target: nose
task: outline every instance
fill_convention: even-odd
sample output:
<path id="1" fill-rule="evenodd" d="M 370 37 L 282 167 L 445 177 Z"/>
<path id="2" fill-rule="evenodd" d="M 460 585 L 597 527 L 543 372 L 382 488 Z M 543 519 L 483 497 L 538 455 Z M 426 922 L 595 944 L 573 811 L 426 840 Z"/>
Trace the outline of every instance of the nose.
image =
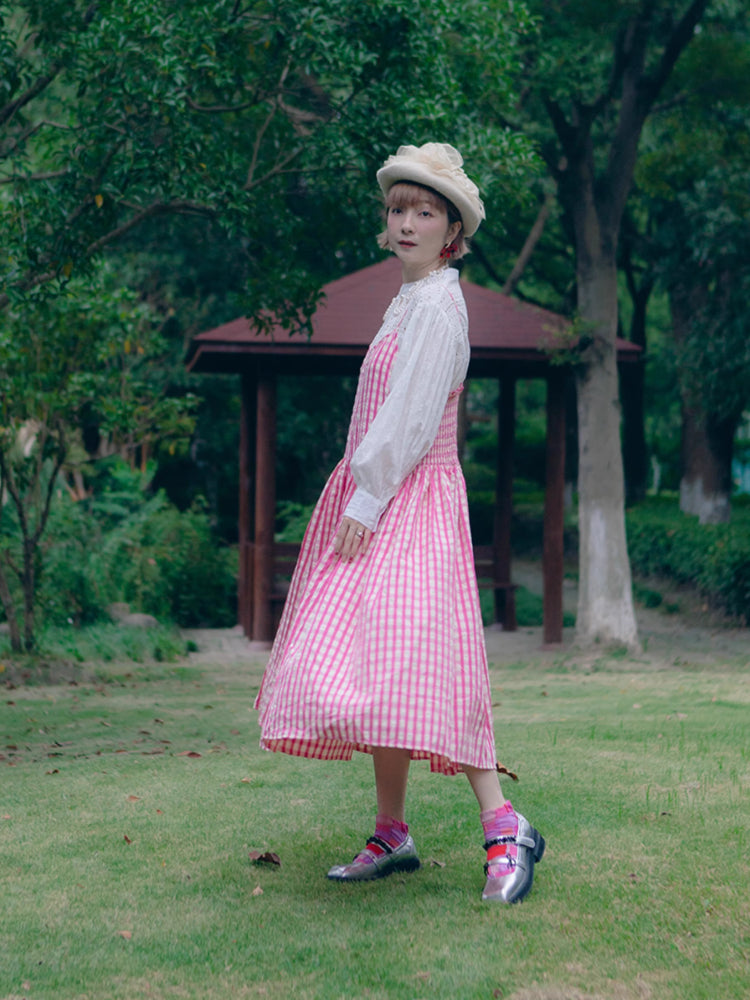
<path id="1" fill-rule="evenodd" d="M 411 210 L 408 210 L 403 212 L 401 219 L 401 229 L 405 232 L 412 232 L 414 227 L 413 222 L 413 214 Z"/>

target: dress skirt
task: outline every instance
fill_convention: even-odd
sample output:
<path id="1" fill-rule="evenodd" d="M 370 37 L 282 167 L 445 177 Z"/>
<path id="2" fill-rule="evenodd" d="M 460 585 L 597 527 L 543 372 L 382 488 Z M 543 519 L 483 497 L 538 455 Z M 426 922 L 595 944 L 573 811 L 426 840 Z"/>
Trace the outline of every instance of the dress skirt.
<path id="1" fill-rule="evenodd" d="M 410 749 L 412 759 L 428 759 L 433 771 L 455 775 L 466 764 L 494 770 L 496 763 L 488 672 L 469 524 L 466 487 L 457 457 L 456 436 L 458 390 L 450 394 L 438 433 L 430 449 L 403 482 L 381 518 L 366 555 L 345 563 L 333 553 L 333 542 L 344 511 L 355 489 L 348 463 L 387 392 L 388 377 L 396 349 L 396 332 L 374 341 L 362 366 L 345 455 L 329 478 L 307 528 L 276 639 L 255 705 L 260 711 L 262 748 L 321 759 L 350 759 L 353 751 L 370 752 L 374 746 Z"/>

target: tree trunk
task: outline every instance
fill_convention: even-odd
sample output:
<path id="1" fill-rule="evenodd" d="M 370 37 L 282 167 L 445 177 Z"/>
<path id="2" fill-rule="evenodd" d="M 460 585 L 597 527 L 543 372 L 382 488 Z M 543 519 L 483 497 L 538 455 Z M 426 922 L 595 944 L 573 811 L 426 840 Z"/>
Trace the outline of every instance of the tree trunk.
<path id="1" fill-rule="evenodd" d="M 645 362 L 643 354 L 637 362 L 623 366 L 620 376 L 620 390 L 623 412 L 623 456 L 626 497 L 628 503 L 638 502 L 646 497 L 649 469 L 649 463 L 645 429 Z M 647 308 L 654 282 L 649 275 L 638 288 L 633 277 L 630 273 L 628 279 L 633 307 L 633 314 L 630 332 L 630 341 L 646 350 L 646 330 Z"/>
<path id="2" fill-rule="evenodd" d="M 738 422 L 734 416 L 720 420 L 704 415 L 697 409 L 683 404 L 682 413 L 682 452 L 683 472 L 680 484 L 680 509 L 685 513 L 698 516 L 701 525 L 728 522 L 731 517 L 732 463 L 734 439 Z"/>
<path id="3" fill-rule="evenodd" d="M 647 491 L 649 468 L 648 451 L 646 442 L 644 412 L 645 380 L 645 365 L 642 358 L 633 363 L 623 366 L 620 376 L 620 388 L 623 416 L 623 456 L 626 498 L 628 504 L 636 503 L 644 499 Z"/>
<path id="4" fill-rule="evenodd" d="M 617 327 L 617 277 L 614 259 L 602 250 L 595 257 L 579 253 L 578 282 L 579 308 L 586 332 L 592 336 L 592 343 L 586 350 L 577 378 L 579 451 L 579 594 L 576 636 L 585 643 L 596 641 L 617 642 L 635 649 L 638 645 L 624 517 L 624 482 L 620 435 L 620 416 L 615 335 Z"/>
<path id="5" fill-rule="evenodd" d="M 21 635 L 16 614 L 15 603 L 4 570 L 0 565 L 0 603 L 2 603 L 8 625 L 12 652 L 17 653 L 22 653 L 22 648 Z"/>
<path id="6" fill-rule="evenodd" d="M 689 370 L 680 370 L 682 397 L 682 476 L 680 484 L 680 509 L 685 513 L 697 516 L 701 523 L 720 523 L 729 521 L 731 516 L 732 464 L 734 438 L 740 417 L 733 415 L 720 419 L 706 413 L 696 398 L 697 393 Z M 689 334 L 692 317 L 705 306 L 708 294 L 707 290 L 697 282 L 675 284 L 670 290 L 670 307 L 675 341 L 679 345 L 684 344 Z"/>
<path id="7" fill-rule="evenodd" d="M 35 611 L 36 577 L 34 564 L 37 546 L 31 539 L 25 539 L 23 547 L 23 572 L 22 577 L 23 595 L 24 648 L 28 654 L 35 649 Z"/>

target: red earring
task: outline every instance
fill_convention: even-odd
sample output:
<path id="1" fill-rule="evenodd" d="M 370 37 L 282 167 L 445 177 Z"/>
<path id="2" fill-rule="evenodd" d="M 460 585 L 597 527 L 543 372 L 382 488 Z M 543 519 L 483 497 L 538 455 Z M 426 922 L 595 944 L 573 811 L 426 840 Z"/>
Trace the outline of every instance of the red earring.
<path id="1" fill-rule="evenodd" d="M 454 256 L 458 248 L 455 241 L 447 245 L 442 248 L 439 255 L 441 259 L 449 259 Z"/>

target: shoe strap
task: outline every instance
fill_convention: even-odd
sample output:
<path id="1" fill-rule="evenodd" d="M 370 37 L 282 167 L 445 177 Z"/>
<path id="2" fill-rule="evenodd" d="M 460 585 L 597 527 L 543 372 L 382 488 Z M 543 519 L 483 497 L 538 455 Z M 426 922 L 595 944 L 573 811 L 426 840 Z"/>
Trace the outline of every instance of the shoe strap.
<path id="1" fill-rule="evenodd" d="M 492 847 L 497 845 L 514 844 L 517 842 L 517 837 L 510 835 L 508 836 L 501 836 L 489 840 L 484 843 L 484 849 L 488 850 Z"/>
<path id="2" fill-rule="evenodd" d="M 532 849 L 536 848 L 536 842 L 534 838 L 521 835 L 515 836 L 505 836 L 494 838 L 485 842 L 484 849 L 487 850 L 492 846 L 506 844 L 514 844 Z"/>
<path id="3" fill-rule="evenodd" d="M 393 848 L 389 843 L 382 838 L 376 835 L 372 835 L 366 842 L 367 845 L 373 844 L 381 848 L 389 855 L 393 853 Z"/>

